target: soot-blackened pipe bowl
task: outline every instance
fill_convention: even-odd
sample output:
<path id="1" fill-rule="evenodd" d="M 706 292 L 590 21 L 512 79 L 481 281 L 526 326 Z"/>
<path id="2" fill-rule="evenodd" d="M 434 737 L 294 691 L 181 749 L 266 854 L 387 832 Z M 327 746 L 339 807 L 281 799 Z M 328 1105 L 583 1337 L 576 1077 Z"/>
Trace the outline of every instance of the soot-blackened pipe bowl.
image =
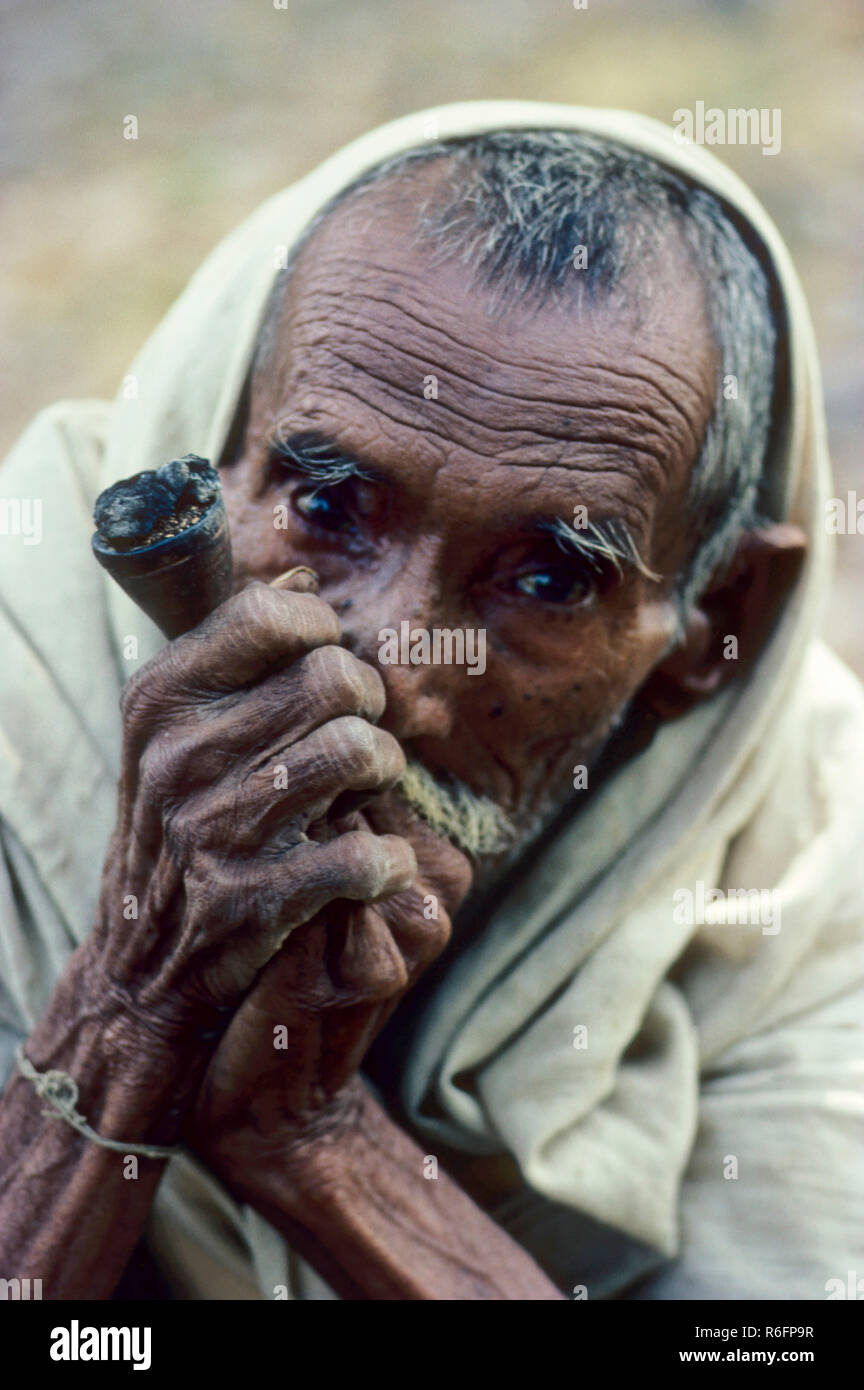
<path id="1" fill-rule="evenodd" d="M 101 565 L 169 639 L 179 636 L 195 627 L 233 592 L 233 570 L 228 519 L 217 480 L 214 488 L 215 496 L 204 514 L 177 533 L 134 548 L 119 549 L 98 528 L 92 539 L 93 552 Z M 97 520 L 101 500 L 120 486 L 128 488 L 127 496 L 136 497 L 135 489 L 147 489 L 156 475 L 152 472 L 141 474 L 100 494 L 96 507 Z M 182 525 L 182 510 L 177 510 L 177 523 Z"/>

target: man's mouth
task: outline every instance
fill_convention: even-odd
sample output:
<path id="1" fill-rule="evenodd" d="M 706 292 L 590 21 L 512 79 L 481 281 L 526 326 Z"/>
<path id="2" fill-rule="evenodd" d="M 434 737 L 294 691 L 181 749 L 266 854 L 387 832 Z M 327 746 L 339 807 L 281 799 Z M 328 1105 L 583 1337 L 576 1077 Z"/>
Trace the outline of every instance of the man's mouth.
<path id="1" fill-rule="evenodd" d="M 464 783 L 453 777 L 444 778 L 434 776 L 419 762 L 410 760 L 402 777 L 395 787 L 396 794 L 435 831 L 446 837 L 472 858 L 499 854 L 512 847 L 517 834 L 515 826 L 499 806 L 489 798 L 475 793 Z"/>

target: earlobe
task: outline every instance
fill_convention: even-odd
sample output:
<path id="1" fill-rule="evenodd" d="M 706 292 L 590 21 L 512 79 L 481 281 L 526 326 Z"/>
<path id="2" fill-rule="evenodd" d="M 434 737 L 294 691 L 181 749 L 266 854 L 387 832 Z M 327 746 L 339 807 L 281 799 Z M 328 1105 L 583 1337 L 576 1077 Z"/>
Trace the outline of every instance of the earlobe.
<path id="1" fill-rule="evenodd" d="M 642 688 L 638 702 L 656 721 L 665 722 L 679 717 L 747 671 L 763 647 L 799 575 L 806 551 L 806 536 L 799 526 L 776 522 L 742 534 L 731 561 L 713 579 L 685 619 L 682 639 L 668 656 L 662 659 Z"/>

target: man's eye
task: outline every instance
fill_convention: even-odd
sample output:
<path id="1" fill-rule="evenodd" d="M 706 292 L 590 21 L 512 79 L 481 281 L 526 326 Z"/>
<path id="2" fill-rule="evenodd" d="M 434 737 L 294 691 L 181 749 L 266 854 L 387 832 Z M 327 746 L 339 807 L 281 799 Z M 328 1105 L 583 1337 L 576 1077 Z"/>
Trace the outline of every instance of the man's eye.
<path id="1" fill-rule="evenodd" d="M 593 587 L 590 579 L 568 567 L 548 566 L 517 577 L 514 581 L 514 589 L 523 596 L 546 602 L 563 604 L 583 601 L 589 597 Z"/>
<path id="2" fill-rule="evenodd" d="M 319 487 L 299 488 L 295 493 L 292 500 L 296 511 L 315 526 L 329 531 L 344 532 L 354 531 L 355 527 L 353 517 L 344 504 L 348 499 L 340 495 L 344 489 L 337 487 L 323 489 Z"/>

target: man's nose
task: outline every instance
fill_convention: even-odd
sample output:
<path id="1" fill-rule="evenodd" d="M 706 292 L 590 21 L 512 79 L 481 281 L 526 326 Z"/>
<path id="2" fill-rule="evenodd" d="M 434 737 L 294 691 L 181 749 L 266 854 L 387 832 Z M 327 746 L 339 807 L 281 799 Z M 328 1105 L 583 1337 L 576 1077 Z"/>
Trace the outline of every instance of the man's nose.
<path id="1" fill-rule="evenodd" d="M 349 609 L 337 603 L 344 643 L 354 654 L 374 667 L 382 677 L 387 695 L 387 707 L 380 724 L 401 741 L 422 738 L 446 739 L 452 731 L 456 712 L 455 668 L 434 664 L 405 664 L 401 662 L 383 662 L 380 658 L 384 641 L 381 633 L 396 633 L 400 658 L 407 653 L 401 624 L 408 622 L 409 631 L 425 630 L 431 633 L 435 627 L 455 626 L 444 616 L 439 584 L 430 576 L 419 592 L 417 584 L 395 583 L 353 592 Z"/>

